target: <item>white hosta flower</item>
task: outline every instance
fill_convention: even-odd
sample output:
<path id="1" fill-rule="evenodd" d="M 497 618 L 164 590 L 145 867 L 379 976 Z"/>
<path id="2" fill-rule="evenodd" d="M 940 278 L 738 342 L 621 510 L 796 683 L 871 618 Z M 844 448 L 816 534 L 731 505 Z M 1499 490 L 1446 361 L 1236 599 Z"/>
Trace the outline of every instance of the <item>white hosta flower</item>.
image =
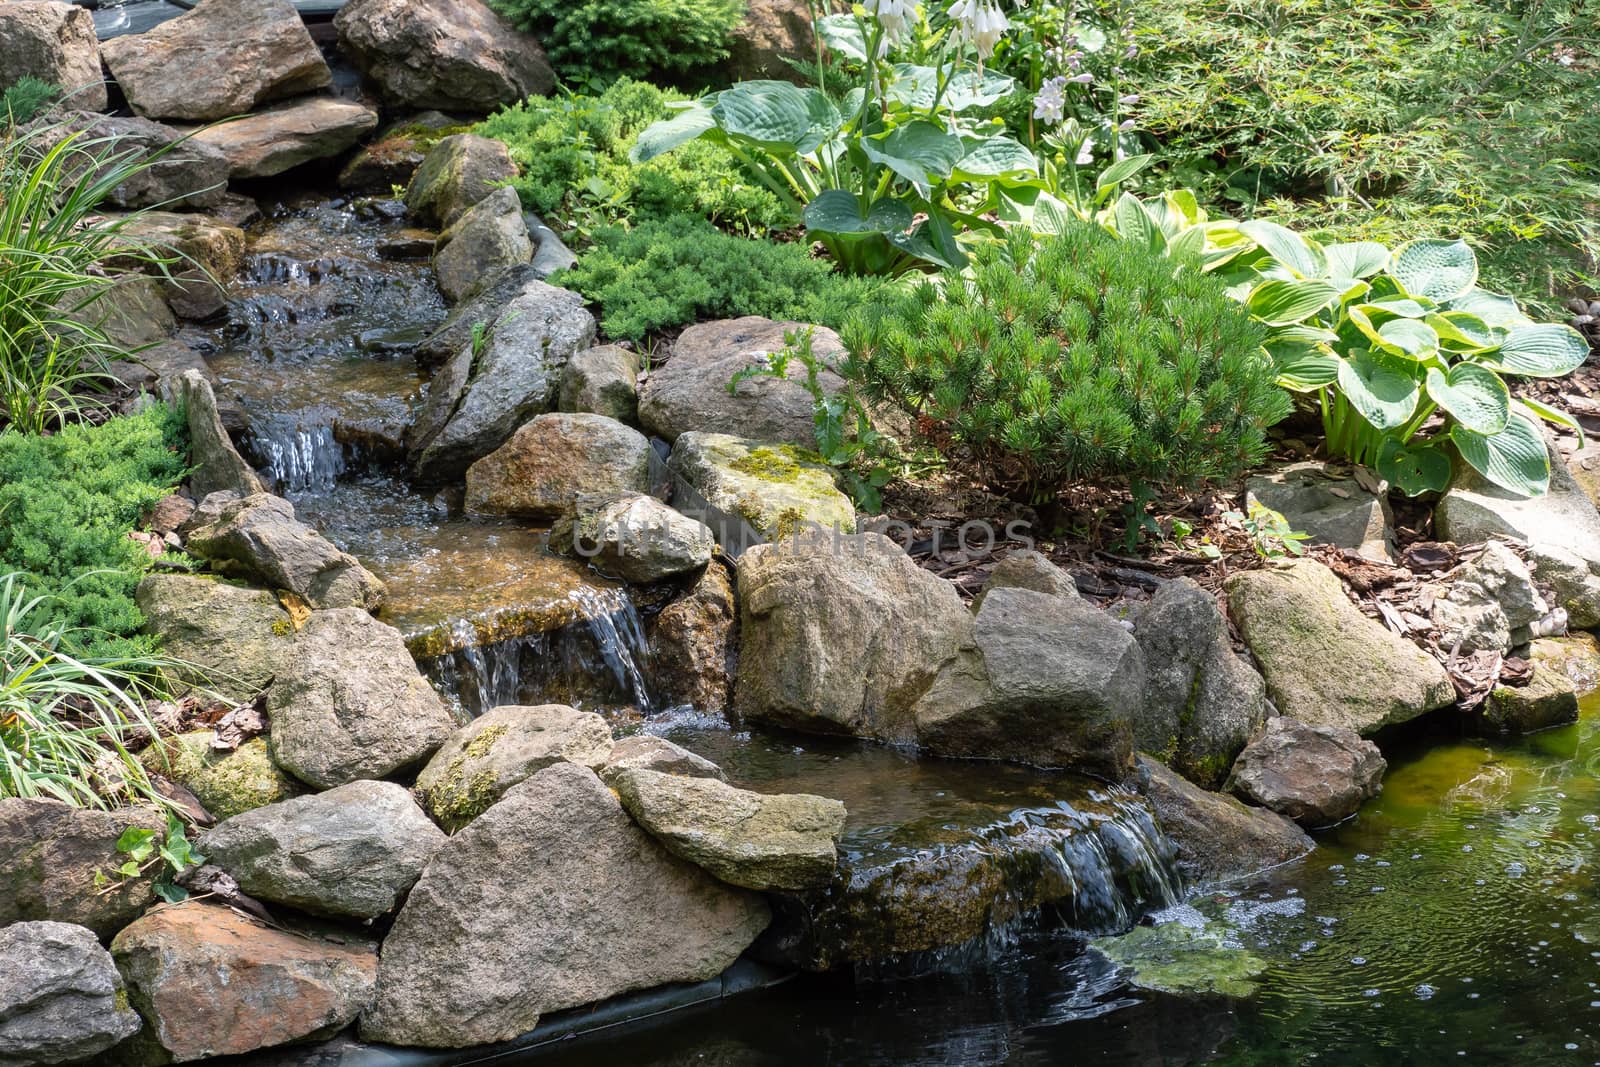
<path id="1" fill-rule="evenodd" d="M 997 44 L 1009 26 L 1009 22 L 995 0 L 957 0 L 948 10 L 949 17 L 957 24 L 959 35 L 975 48 L 981 60 L 986 60 L 992 55 Z"/>
<path id="2" fill-rule="evenodd" d="M 909 0 L 862 0 L 865 10 L 875 16 L 884 29 L 886 36 L 885 45 L 891 42 L 898 43 L 908 38 L 911 34 L 919 12 L 918 5 Z"/>
<path id="3" fill-rule="evenodd" d="M 1067 80 L 1063 75 L 1044 81 L 1034 100 L 1033 117 L 1051 125 L 1059 124 L 1063 117 L 1065 101 L 1064 97 Z"/>

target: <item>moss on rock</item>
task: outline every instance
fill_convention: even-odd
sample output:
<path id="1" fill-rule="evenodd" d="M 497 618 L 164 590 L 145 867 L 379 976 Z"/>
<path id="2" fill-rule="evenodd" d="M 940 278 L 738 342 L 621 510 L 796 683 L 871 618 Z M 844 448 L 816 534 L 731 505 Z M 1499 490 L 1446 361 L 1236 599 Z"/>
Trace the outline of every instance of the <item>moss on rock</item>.
<path id="1" fill-rule="evenodd" d="M 189 789 L 218 821 L 299 795 L 303 790 L 273 762 L 266 740 L 258 737 L 247 741 L 232 752 L 213 748 L 215 733 L 211 731 L 196 731 L 169 738 L 163 749 L 150 748 L 140 758 L 150 771 L 167 777 Z"/>

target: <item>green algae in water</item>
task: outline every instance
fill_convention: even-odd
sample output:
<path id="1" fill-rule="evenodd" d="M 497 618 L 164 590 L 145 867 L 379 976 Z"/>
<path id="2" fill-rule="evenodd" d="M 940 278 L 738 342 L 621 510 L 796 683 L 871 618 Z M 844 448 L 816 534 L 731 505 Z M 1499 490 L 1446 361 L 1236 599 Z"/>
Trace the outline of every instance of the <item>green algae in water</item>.
<path id="1" fill-rule="evenodd" d="M 1259 992 L 1258 979 L 1269 965 L 1237 943 L 1227 931 L 1209 923 L 1199 927 L 1180 922 L 1167 922 L 1152 926 L 1141 926 L 1122 936 L 1095 939 L 1090 945 L 1122 968 L 1126 980 L 1136 988 L 1175 995 L 1214 995 L 1246 1000 Z"/>

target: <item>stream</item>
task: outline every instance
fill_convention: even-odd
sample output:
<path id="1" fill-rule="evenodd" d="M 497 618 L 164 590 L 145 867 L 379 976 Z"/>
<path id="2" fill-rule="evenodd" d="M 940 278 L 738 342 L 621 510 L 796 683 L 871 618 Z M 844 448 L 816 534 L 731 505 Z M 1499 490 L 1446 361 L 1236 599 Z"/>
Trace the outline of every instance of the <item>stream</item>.
<path id="1" fill-rule="evenodd" d="M 1243 885 L 1186 893 L 1172 875 L 1164 839 L 1137 797 L 1081 779 L 992 764 L 922 761 L 892 749 L 738 732 L 689 710 L 654 707 L 642 617 L 626 589 L 546 550 L 547 531 L 462 516 L 452 494 L 426 495 L 409 486 L 399 461 L 404 423 L 424 384 L 407 351 L 445 317 L 425 259 L 409 258 L 401 219 L 311 195 L 273 206 L 252 231 L 248 267 L 233 285 L 227 322 L 186 331 L 253 426 L 244 446 L 307 520 L 381 576 L 389 590 L 382 618 L 399 628 L 435 685 L 469 715 L 503 703 L 564 702 L 609 713 L 619 732 L 643 727 L 718 761 L 736 786 L 837 796 L 851 812 L 840 851 L 862 893 L 895 891 L 895 870 L 962 852 L 1064 885 L 1043 917 L 1010 917 L 967 950 L 919 954 L 904 969 L 848 965 L 722 1005 L 680 1012 L 610 1038 L 594 1036 L 495 1062 L 573 1065 L 849 1064 L 853 1067 L 1101 1062 L 1119 1064 L 1600 1063 L 1600 893 L 1593 864 L 1600 826 L 1600 696 L 1587 699 L 1579 725 L 1493 745 L 1420 728 L 1384 742 L 1390 766 L 1382 794 L 1342 826 L 1321 833 L 1316 853 Z M 1139 920 L 1221 928 L 1232 948 L 1266 963 L 1251 999 L 1177 997 L 1132 989 L 1086 939 L 1124 930 Z"/>

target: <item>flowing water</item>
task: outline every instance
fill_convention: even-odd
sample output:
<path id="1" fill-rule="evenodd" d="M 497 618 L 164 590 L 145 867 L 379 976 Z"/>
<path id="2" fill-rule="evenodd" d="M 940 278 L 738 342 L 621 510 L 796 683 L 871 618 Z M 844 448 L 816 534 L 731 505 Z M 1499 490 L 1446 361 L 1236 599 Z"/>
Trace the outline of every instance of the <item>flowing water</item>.
<path id="1" fill-rule="evenodd" d="M 788 947 L 801 967 L 829 960 L 837 969 L 611 1040 L 586 1039 L 503 1062 L 750 1065 L 1231 1064 L 1600 1064 L 1600 893 L 1594 866 L 1600 838 L 1600 698 L 1589 698 L 1580 725 L 1495 745 L 1421 733 L 1385 741 L 1390 767 L 1383 793 L 1346 824 L 1322 834 L 1314 855 L 1241 885 L 1182 894 L 1163 837 L 1138 798 L 1091 782 L 997 765 L 917 760 L 893 749 L 734 733 L 720 724 L 657 714 L 646 726 L 718 761 L 737 785 L 837 796 L 850 810 L 836 883 L 803 904 L 821 938 Z M 638 614 L 625 590 L 546 550 L 546 531 L 463 517 L 448 499 L 416 493 L 397 466 L 400 435 L 422 383 L 405 350 L 444 317 L 425 262 L 385 259 L 386 242 L 403 224 L 313 198 L 278 210 L 252 233 L 251 258 L 224 325 L 190 334 L 253 421 L 247 447 L 307 519 L 387 581 L 386 619 L 399 627 L 440 688 L 474 713 L 499 703 L 550 700 L 650 710 L 649 668 Z M 1218 930 L 1227 951 L 1252 954 L 1264 966 L 1253 998 L 1184 997 L 1140 991 L 1088 942 L 1141 921 Z M 917 907 L 951 908 L 980 935 L 956 951 L 917 947 Z M 908 949 L 897 967 L 859 962 L 884 947 Z"/>

